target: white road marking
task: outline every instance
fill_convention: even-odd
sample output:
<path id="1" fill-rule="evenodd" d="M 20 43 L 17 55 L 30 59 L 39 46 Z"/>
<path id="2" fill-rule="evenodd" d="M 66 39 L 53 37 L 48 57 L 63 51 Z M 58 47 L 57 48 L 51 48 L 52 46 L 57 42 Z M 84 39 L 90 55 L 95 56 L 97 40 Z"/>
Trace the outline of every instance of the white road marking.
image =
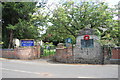
<path id="1" fill-rule="evenodd" d="M 78 78 L 96 78 L 96 77 L 90 77 L 89 75 L 88 77 L 78 77 Z M 98 77 L 97 78 L 98 78 Z"/>
<path id="2" fill-rule="evenodd" d="M 39 75 L 43 73 L 36 72 L 32 72 L 28 71 L 18 70 L 12 69 L 2 68 L 2 70 L 5 70 L 18 72 L 26 73 L 35 74 Z"/>

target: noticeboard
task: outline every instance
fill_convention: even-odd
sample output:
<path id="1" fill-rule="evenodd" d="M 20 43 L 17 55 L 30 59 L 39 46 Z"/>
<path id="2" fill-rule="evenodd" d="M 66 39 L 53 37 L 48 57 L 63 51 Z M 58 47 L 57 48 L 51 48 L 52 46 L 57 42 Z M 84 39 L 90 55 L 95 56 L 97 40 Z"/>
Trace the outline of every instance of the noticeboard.
<path id="1" fill-rule="evenodd" d="M 72 39 L 70 38 L 68 38 L 64 40 L 66 41 L 64 42 L 68 43 L 72 43 Z"/>
<path id="2" fill-rule="evenodd" d="M 34 40 L 21 40 L 21 46 L 34 46 Z"/>
<path id="3" fill-rule="evenodd" d="M 86 40 L 82 39 L 81 42 L 81 48 L 93 48 L 94 46 L 94 44 L 93 39 Z"/>

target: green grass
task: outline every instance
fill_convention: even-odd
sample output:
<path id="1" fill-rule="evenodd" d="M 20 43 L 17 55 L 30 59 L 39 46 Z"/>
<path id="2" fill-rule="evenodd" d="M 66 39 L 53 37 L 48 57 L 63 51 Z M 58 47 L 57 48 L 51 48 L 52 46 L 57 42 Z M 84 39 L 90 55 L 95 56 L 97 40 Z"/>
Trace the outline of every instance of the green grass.
<path id="1" fill-rule="evenodd" d="M 40 56 L 46 57 L 47 56 L 54 55 L 55 53 L 55 51 L 54 50 L 50 50 L 44 49 L 44 51 L 43 55 Z"/>

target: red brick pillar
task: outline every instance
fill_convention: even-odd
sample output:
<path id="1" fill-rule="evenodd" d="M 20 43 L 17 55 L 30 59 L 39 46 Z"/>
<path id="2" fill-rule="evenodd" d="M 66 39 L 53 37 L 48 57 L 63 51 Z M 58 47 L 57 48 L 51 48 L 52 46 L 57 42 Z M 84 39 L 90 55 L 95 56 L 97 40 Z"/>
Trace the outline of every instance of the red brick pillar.
<path id="1" fill-rule="evenodd" d="M 38 45 L 37 48 L 37 58 L 40 58 L 40 45 Z"/>
<path id="2" fill-rule="evenodd" d="M 112 51 L 112 59 L 120 59 L 120 48 L 113 48 Z"/>

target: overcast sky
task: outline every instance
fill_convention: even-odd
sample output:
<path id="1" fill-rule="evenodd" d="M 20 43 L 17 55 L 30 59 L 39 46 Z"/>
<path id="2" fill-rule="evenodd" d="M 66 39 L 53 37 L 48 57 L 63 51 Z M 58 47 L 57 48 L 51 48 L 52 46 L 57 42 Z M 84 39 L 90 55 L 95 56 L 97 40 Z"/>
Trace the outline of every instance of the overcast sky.
<path id="1" fill-rule="evenodd" d="M 99 1 L 103 1 L 107 2 L 110 6 L 112 5 L 114 5 L 118 4 L 118 3 L 120 0 L 101 0 Z M 60 0 L 48 0 L 48 1 L 49 4 L 53 3 L 57 3 L 58 1 L 62 1 Z M 76 1 L 80 1 L 78 0 L 73 0 Z M 65 0 L 61 0 L 63 1 Z M 83 1 L 84 1 L 85 0 L 83 0 Z M 91 0 L 91 1 L 92 1 L 93 0 Z"/>
<path id="2" fill-rule="evenodd" d="M 110 6 L 118 4 L 118 3 L 120 0 L 105 0 L 103 1 L 107 2 Z"/>

